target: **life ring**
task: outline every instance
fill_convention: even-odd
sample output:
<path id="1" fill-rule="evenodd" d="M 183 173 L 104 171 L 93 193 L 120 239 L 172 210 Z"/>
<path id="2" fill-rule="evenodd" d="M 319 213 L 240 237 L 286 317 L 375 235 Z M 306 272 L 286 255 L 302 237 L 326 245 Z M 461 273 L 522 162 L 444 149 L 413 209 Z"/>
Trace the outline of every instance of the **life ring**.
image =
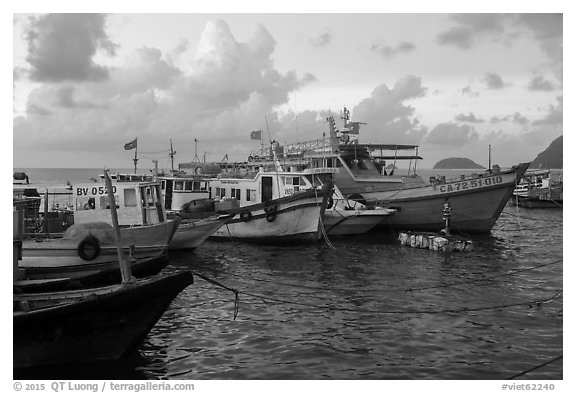
<path id="1" fill-rule="evenodd" d="M 332 197 L 329 197 L 328 200 L 326 207 L 326 209 L 331 209 L 333 207 L 334 203 L 334 201 Z"/>
<path id="2" fill-rule="evenodd" d="M 88 235 L 87 237 L 82 240 L 79 244 L 77 248 L 78 255 L 84 260 L 89 261 L 93 260 L 99 256 L 100 252 L 100 247 L 98 239 L 92 235 Z"/>
<path id="3" fill-rule="evenodd" d="M 272 222 L 276 219 L 277 213 L 277 207 L 276 205 L 272 205 L 267 207 L 264 209 L 266 215 L 266 219 L 268 222 Z"/>
<path id="4" fill-rule="evenodd" d="M 240 220 L 244 222 L 248 222 L 252 219 L 252 215 L 250 211 L 244 211 L 240 213 Z"/>

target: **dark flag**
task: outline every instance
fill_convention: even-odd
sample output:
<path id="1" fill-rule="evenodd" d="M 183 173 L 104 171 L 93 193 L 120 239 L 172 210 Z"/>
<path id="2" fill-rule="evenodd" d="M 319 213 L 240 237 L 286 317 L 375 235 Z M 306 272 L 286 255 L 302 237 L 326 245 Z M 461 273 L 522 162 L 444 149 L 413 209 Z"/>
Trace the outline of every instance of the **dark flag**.
<path id="1" fill-rule="evenodd" d="M 132 141 L 124 145 L 124 149 L 127 150 L 131 150 L 137 148 L 137 138 Z"/>
<path id="2" fill-rule="evenodd" d="M 252 131 L 250 135 L 251 140 L 262 140 L 262 131 L 260 130 L 258 131 Z"/>

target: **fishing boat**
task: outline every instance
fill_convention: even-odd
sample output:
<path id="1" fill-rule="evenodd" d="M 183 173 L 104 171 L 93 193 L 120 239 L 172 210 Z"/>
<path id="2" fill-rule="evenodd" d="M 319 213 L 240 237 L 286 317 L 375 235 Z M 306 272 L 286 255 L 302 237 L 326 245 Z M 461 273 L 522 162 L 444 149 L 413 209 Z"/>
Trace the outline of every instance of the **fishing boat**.
<path id="1" fill-rule="evenodd" d="M 562 169 L 546 169 L 544 170 L 528 170 L 522 178 L 520 182 L 515 189 L 510 200 L 512 204 L 522 207 L 529 208 L 563 208 L 563 178 Z"/>
<path id="2" fill-rule="evenodd" d="M 191 271 L 183 271 L 171 274 L 155 276 L 140 280 L 133 279 L 130 266 L 121 255 L 121 236 L 116 219 L 115 226 L 122 280 L 122 284 L 84 289 L 64 291 L 28 293 L 13 292 L 13 367 L 15 371 L 46 366 L 95 362 L 116 361 L 133 352 L 160 318 L 176 296 L 194 281 Z M 21 272 L 19 265 L 24 224 L 24 216 L 15 210 L 14 219 L 14 280 L 20 279 Z"/>
<path id="3" fill-rule="evenodd" d="M 334 187 L 334 195 L 328 202 L 323 219 L 326 232 L 329 235 L 343 236 L 364 234 L 368 232 L 384 221 L 387 217 L 396 213 L 396 210 L 382 207 L 369 207 L 359 202 L 344 197 L 336 185 Z"/>
<path id="4" fill-rule="evenodd" d="M 325 139 L 282 146 L 278 146 L 274 153 L 284 165 L 303 165 L 312 169 L 331 168 L 334 172 L 333 176 L 334 182 L 344 196 L 370 206 L 382 206 L 395 209 L 396 213 L 387 217 L 379 226 L 386 228 L 425 231 L 437 231 L 443 228 L 442 211 L 446 202 L 452 206 L 451 228 L 454 232 L 473 233 L 486 233 L 491 230 L 529 163 L 522 163 L 509 169 L 501 169 L 496 166 L 485 172 L 461 177 L 454 179 L 432 178 L 426 183 L 416 172 L 417 162 L 423 158 L 418 155 L 418 145 L 372 144 L 360 144 L 358 138 L 361 122 L 349 122 L 350 113 L 345 109 L 342 115 L 344 126 L 340 131 L 336 126 L 333 115 L 328 118 L 330 137 Z M 408 161 L 408 174 L 400 174 L 394 169 L 399 161 Z"/>
<path id="5" fill-rule="evenodd" d="M 215 200 L 215 210 L 233 215 L 229 222 L 215 233 L 214 237 L 262 241 L 318 240 L 322 236 L 324 211 L 333 191 L 332 184 L 311 183 L 304 173 L 286 173 L 280 167 L 260 167 L 256 173 L 251 172 L 242 177 L 227 177 L 221 176 L 209 179 L 210 194 Z"/>
<path id="6" fill-rule="evenodd" d="M 75 224 L 66 230 L 61 238 L 38 238 L 24 240 L 23 245 L 21 267 L 29 278 L 42 278 L 67 277 L 77 279 L 86 278 L 95 274 L 102 275 L 110 271 L 116 271 L 118 267 L 115 236 L 110 216 L 110 204 L 105 187 L 92 184 L 88 186 L 78 185 L 73 187 Z M 123 244 L 123 251 L 136 265 L 134 270 L 144 272 L 158 270 L 167 264 L 163 260 L 169 244 L 179 224 L 179 219 L 168 220 L 163 206 L 161 191 L 159 182 L 147 182 L 143 183 L 126 183 L 121 185 L 115 184 L 113 188 Z"/>
<path id="7" fill-rule="evenodd" d="M 184 289 L 193 282 L 193 275 L 188 271 L 164 276 L 156 276 L 131 283 L 73 291 L 51 292 L 13 295 L 13 369 L 85 362 L 116 361 L 133 352 L 159 319 L 175 297 Z"/>
<path id="8" fill-rule="evenodd" d="M 214 209 L 214 201 L 209 198 L 208 181 L 201 176 L 183 176 L 174 174 L 170 175 L 137 175 L 116 173 L 111 175 L 111 180 L 115 188 L 122 189 L 134 187 L 135 182 L 153 179 L 160 184 L 161 200 L 162 207 L 168 218 L 179 220 L 179 224 L 168 246 L 168 250 L 192 250 L 198 247 L 221 227 L 226 224 L 228 216 L 224 214 L 218 214 Z M 85 187 L 79 192 L 86 194 Z M 119 203 L 123 202 L 120 195 Z M 91 189 L 98 187 L 93 185 Z"/>

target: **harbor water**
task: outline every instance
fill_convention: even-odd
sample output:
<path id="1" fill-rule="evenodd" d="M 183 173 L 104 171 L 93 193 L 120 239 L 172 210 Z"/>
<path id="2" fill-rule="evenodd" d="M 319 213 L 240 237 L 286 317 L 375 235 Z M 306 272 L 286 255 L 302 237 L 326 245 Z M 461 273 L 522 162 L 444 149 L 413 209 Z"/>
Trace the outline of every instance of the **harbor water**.
<path id="1" fill-rule="evenodd" d="M 324 240 L 313 244 L 269 245 L 248 244 L 235 241 L 207 241 L 194 251 L 171 253 L 169 271 L 188 269 L 198 273 L 193 284 L 180 294 L 140 346 L 136 354 L 120 364 L 85 367 L 80 366 L 38 370 L 15 378 L 63 379 L 310 380 L 315 379 L 474 380 L 561 380 L 563 376 L 563 209 L 527 210 L 508 204 L 489 235 L 473 236 L 474 250 L 463 253 L 445 253 L 401 246 L 396 234 L 386 231 L 374 231 L 366 235 Z M 33 183 L 62 183 L 84 181 L 98 174 L 97 170 L 85 169 L 56 174 L 47 169 L 25 169 Z M 238 290 L 238 312 L 235 316 L 235 295 L 230 289 Z M 226 289 L 204 279 L 221 283 Z"/>

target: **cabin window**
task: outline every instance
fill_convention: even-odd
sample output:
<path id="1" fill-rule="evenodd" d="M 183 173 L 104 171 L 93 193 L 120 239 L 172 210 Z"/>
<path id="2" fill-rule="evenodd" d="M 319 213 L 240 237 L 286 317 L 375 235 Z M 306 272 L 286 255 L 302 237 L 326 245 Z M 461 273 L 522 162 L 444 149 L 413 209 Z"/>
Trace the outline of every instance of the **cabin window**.
<path id="1" fill-rule="evenodd" d="M 99 205 L 101 209 L 110 209 L 109 197 L 106 195 L 102 195 L 101 197 L 100 195 Z M 115 202 L 117 210 L 120 207 L 118 203 L 118 197 L 119 196 L 115 195 Z"/>
<path id="2" fill-rule="evenodd" d="M 166 186 L 166 181 L 162 181 L 161 184 L 161 189 L 164 190 L 165 190 Z"/>
<path id="3" fill-rule="evenodd" d="M 256 190 L 254 189 L 248 189 L 246 193 L 246 201 L 256 201 Z"/>
<path id="4" fill-rule="evenodd" d="M 298 177 L 294 177 L 292 181 L 292 185 L 296 186 L 300 185 L 300 178 Z"/>
<path id="5" fill-rule="evenodd" d="M 175 188 L 173 189 L 178 190 L 183 190 L 184 184 L 184 182 L 182 181 L 176 181 L 175 184 Z"/>
<path id="6" fill-rule="evenodd" d="M 137 206 L 137 202 L 136 191 L 135 189 L 125 189 L 124 192 L 124 207 L 133 207 Z"/>
<path id="7" fill-rule="evenodd" d="M 208 188 L 208 182 L 200 182 L 201 186 L 201 188 L 199 188 L 203 191 L 206 191 Z"/>
<path id="8" fill-rule="evenodd" d="M 195 191 L 199 191 L 201 189 L 201 185 L 199 181 L 194 181 L 193 184 L 193 190 Z"/>
<path id="9" fill-rule="evenodd" d="M 185 181 L 185 190 L 190 191 L 192 190 L 192 183 L 191 181 L 187 181 L 186 183 Z"/>
<path id="10" fill-rule="evenodd" d="M 241 196 L 241 189 L 237 189 L 233 188 L 231 190 L 231 197 L 236 199 L 239 200 L 240 200 Z"/>
<path id="11" fill-rule="evenodd" d="M 218 199 L 225 198 L 226 196 L 226 190 L 225 188 L 217 187 L 215 189 L 215 197 Z"/>

